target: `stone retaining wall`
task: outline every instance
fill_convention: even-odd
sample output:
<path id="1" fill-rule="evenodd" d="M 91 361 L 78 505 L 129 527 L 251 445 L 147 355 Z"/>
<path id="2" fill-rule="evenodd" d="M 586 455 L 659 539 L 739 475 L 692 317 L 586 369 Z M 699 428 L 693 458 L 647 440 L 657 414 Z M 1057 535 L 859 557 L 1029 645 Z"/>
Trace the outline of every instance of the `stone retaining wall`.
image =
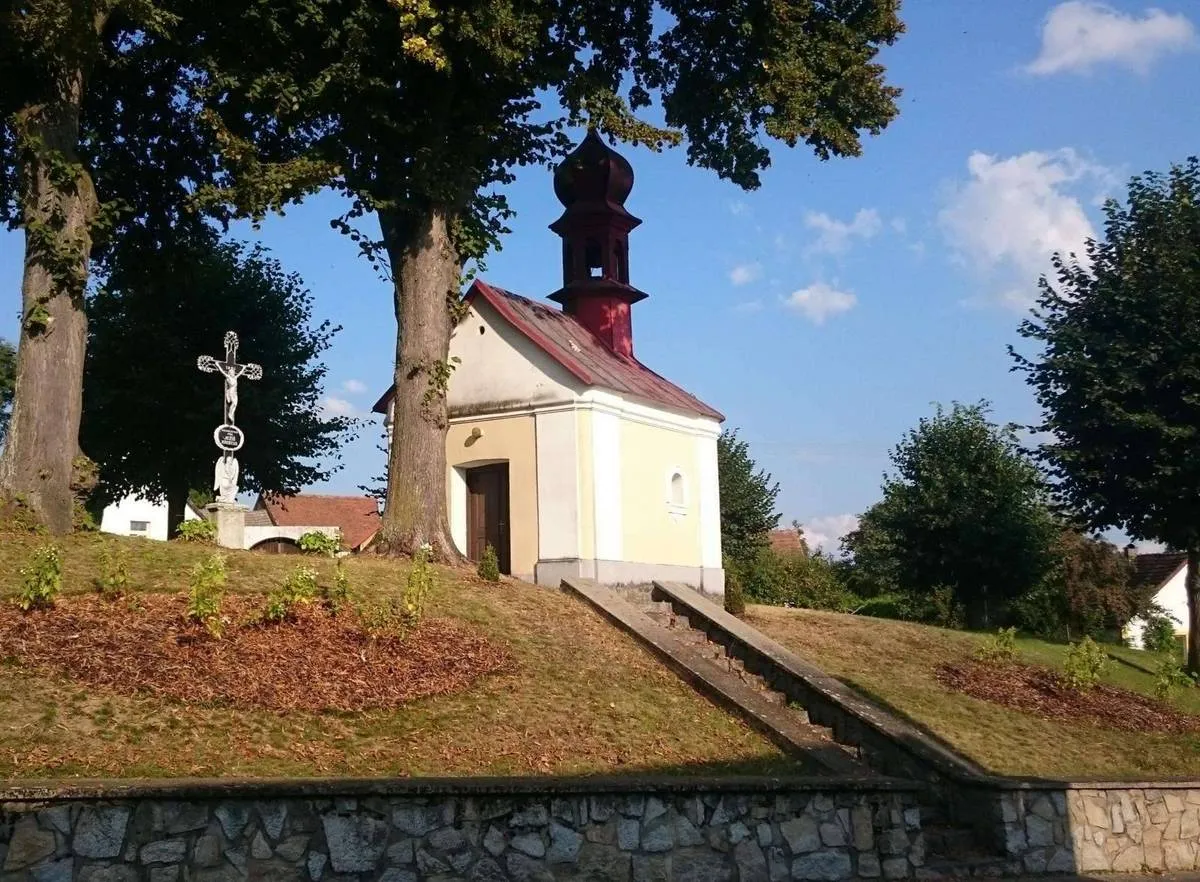
<path id="1" fill-rule="evenodd" d="M 895 879 L 912 877 L 925 860 L 916 796 L 912 791 L 859 789 L 847 791 L 705 792 L 649 792 L 480 796 L 459 795 L 179 800 L 159 798 L 3 803 L 0 808 L 0 882 L 182 882 L 231 882 L 241 879 L 386 882 L 463 879 L 478 882 L 575 879 L 622 882 L 779 882 L 785 880 Z"/>
<path id="2" fill-rule="evenodd" d="M 1007 856 L 1006 874 L 1110 872 L 1129 873 L 1200 870 L 1200 782 L 1164 782 L 1156 784 L 1121 783 L 1069 784 L 1053 787 L 1036 785 L 990 792 L 976 791 L 977 805 L 993 813 L 990 828 L 1001 853 Z"/>

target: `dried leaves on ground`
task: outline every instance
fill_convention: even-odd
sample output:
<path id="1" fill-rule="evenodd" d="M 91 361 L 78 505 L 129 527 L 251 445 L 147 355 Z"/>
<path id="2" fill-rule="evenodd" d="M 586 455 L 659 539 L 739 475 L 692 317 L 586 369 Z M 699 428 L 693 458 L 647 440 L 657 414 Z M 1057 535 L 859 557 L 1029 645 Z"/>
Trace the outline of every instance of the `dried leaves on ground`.
<path id="1" fill-rule="evenodd" d="M 1200 733 L 1200 717 L 1186 714 L 1167 704 L 1134 692 L 1102 684 L 1085 691 L 1072 690 L 1061 683 L 1059 674 L 1044 667 L 1020 664 L 996 665 L 969 662 L 940 665 L 936 670 L 937 681 L 951 690 L 1047 719 L 1089 723 L 1105 728 L 1131 732 L 1180 734 Z"/>
<path id="2" fill-rule="evenodd" d="M 26 668 L 65 675 L 75 681 L 126 695 L 147 694 L 189 702 L 219 703 L 237 707 L 273 710 L 350 711 L 396 707 L 418 698 L 461 692 L 482 676 L 512 669 L 513 661 L 508 648 L 462 624 L 429 618 L 404 637 L 373 639 L 363 633 L 352 615 L 332 616 L 316 605 L 300 609 L 294 619 L 276 624 L 255 624 L 258 607 L 251 598 L 229 596 L 221 611 L 232 623 L 221 640 L 213 639 L 185 618 L 185 596 L 144 594 L 135 609 L 95 597 L 71 597 L 50 610 L 26 614 L 9 605 L 0 606 L 0 656 L 13 659 Z"/>

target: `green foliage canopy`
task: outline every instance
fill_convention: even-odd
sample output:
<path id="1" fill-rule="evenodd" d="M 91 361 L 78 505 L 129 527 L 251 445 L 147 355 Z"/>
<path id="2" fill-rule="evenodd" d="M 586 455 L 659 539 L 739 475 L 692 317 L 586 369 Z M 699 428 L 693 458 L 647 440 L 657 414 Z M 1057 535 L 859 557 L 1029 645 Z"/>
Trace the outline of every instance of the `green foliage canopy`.
<path id="1" fill-rule="evenodd" d="M 882 501 L 868 509 L 843 543 L 868 581 L 883 586 L 893 586 L 924 598 L 933 598 L 938 590 L 948 587 L 971 627 L 988 627 L 1003 620 L 1007 604 L 1041 580 L 1050 565 L 1049 547 L 1053 529 L 1040 474 L 1018 446 L 1015 427 L 996 425 L 989 420 L 987 404 L 965 405 L 955 403 L 948 412 L 939 406 L 934 416 L 921 419 L 891 453 L 895 473 L 884 478 Z"/>
<path id="2" fill-rule="evenodd" d="M 1054 259 L 1055 277 L 1041 279 L 1037 310 L 1020 328 L 1020 334 L 1041 350 L 1029 357 L 1013 352 L 1017 370 L 1024 373 L 1043 410 L 1045 440 L 1036 453 L 1050 473 L 1057 497 L 1093 529 L 1119 527 L 1135 539 L 1157 540 L 1189 552 L 1190 671 L 1200 672 L 1200 456 L 1200 271 L 1200 160 L 1194 157 L 1164 173 L 1148 173 L 1131 179 L 1125 205 L 1112 200 L 1105 204 L 1104 239 L 1087 243 L 1085 261 L 1058 254 Z"/>
<path id="3" fill-rule="evenodd" d="M 778 525 L 780 515 L 774 508 L 780 487 L 767 472 L 758 468 L 750 454 L 748 442 L 738 438 L 738 429 L 722 431 L 717 444 L 722 552 L 728 568 L 738 570 L 744 575 L 755 562 L 760 551 L 768 546 L 768 533 Z"/>
<path id="4" fill-rule="evenodd" d="M 83 440 L 101 467 L 100 493 L 110 501 L 135 491 L 166 500 L 178 519 L 192 487 L 210 487 L 217 453 L 210 436 L 221 415 L 221 386 L 217 378 L 197 372 L 196 361 L 200 354 L 220 354 L 224 333 L 232 328 L 240 334 L 240 357 L 263 364 L 263 379 L 242 384 L 238 421 L 248 440 L 238 455 L 244 490 L 286 494 L 327 478 L 336 468 L 337 450 L 354 427 L 351 418 L 322 414 L 319 404 L 326 368 L 320 361 L 338 327 L 312 321 L 311 296 L 297 276 L 288 274 L 260 248 L 217 242 L 211 234 L 192 239 L 182 238 L 144 263 L 120 264 L 91 299 L 90 342 L 86 366 Z M 315 459 L 335 457 L 333 467 L 317 465 Z"/>

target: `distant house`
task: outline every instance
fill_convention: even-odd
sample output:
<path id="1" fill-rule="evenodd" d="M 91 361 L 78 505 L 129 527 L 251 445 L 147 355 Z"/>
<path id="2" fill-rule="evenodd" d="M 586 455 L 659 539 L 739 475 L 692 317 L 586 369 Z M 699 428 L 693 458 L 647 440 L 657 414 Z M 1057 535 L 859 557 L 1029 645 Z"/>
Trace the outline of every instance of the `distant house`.
<path id="1" fill-rule="evenodd" d="M 1188 630 L 1186 625 L 1188 608 L 1185 586 L 1187 570 L 1187 553 L 1161 553 L 1138 554 L 1135 560 L 1135 585 L 1141 590 L 1141 596 L 1149 598 L 1173 618 L 1177 637 L 1186 642 Z M 1141 648 L 1145 621 L 1139 617 L 1130 621 L 1124 630 L 1124 635 L 1133 647 Z"/>
<path id="2" fill-rule="evenodd" d="M 795 528 L 771 530 L 768 535 L 769 544 L 772 550 L 781 554 L 799 554 L 807 557 L 809 549 L 801 531 Z"/>
<path id="3" fill-rule="evenodd" d="M 352 551 L 363 551 L 374 538 L 381 524 L 377 501 L 373 497 L 308 494 L 298 494 L 293 496 L 260 497 L 246 517 L 245 544 L 248 549 L 285 553 L 298 550 L 297 540 L 307 532 L 340 533 L 343 548 Z"/>
<path id="4" fill-rule="evenodd" d="M 168 509 L 166 501 L 155 503 L 134 494 L 130 494 L 123 499 L 104 508 L 101 519 L 100 530 L 107 533 L 126 536 L 134 536 L 164 541 L 168 539 Z M 198 520 L 204 515 L 189 503 L 185 505 L 184 516 L 185 520 Z"/>

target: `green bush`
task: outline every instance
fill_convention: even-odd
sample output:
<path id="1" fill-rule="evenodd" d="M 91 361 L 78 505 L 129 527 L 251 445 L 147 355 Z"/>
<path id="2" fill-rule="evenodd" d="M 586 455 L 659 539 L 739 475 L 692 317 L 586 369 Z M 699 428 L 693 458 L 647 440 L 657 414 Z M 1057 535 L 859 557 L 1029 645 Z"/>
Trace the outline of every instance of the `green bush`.
<path id="1" fill-rule="evenodd" d="M 301 550 L 307 553 L 330 557 L 334 556 L 341 550 L 340 530 L 338 535 L 331 536 L 319 531 L 309 531 L 299 537 L 298 544 Z"/>
<path id="2" fill-rule="evenodd" d="M 1195 681 L 1183 668 L 1177 654 L 1168 654 L 1162 658 L 1155 673 L 1155 695 L 1159 700 L 1168 701 L 1178 690 L 1194 687 Z"/>
<path id="3" fill-rule="evenodd" d="M 267 621 L 279 622 L 292 617 L 297 607 L 308 604 L 315 600 L 319 591 L 316 571 L 308 567 L 300 566 L 287 576 L 282 585 L 268 593 L 264 617 Z"/>
<path id="4" fill-rule="evenodd" d="M 117 548 L 106 543 L 101 549 L 99 557 L 99 571 L 95 578 L 95 589 L 105 600 L 115 600 L 124 596 L 129 583 L 128 557 L 124 547 Z"/>
<path id="5" fill-rule="evenodd" d="M 498 582 L 500 579 L 500 573 L 498 559 L 495 550 L 489 542 L 486 547 L 477 567 L 477 572 L 478 576 L 486 581 L 493 582 Z"/>
<path id="6" fill-rule="evenodd" d="M 750 566 L 740 574 L 745 600 L 772 605 L 847 612 L 855 608 L 860 602 L 842 583 L 837 567 L 831 559 L 819 553 L 809 556 L 799 553 L 778 553 L 768 547 L 760 550 Z"/>
<path id="7" fill-rule="evenodd" d="M 427 544 L 422 546 L 414 556 L 407 578 L 402 598 L 402 607 L 409 626 L 414 627 L 422 620 L 428 595 L 435 585 L 436 572 L 431 562 L 432 550 Z"/>
<path id="8" fill-rule="evenodd" d="M 334 581 L 332 586 L 322 587 L 321 594 L 323 602 L 330 613 L 336 616 L 350 599 L 350 590 L 349 579 L 341 560 L 337 558 L 335 562 Z"/>
<path id="9" fill-rule="evenodd" d="M 976 650 L 975 655 L 976 659 L 986 664 L 999 665 L 1009 664 L 1016 660 L 1017 653 L 1015 641 L 1016 637 L 1016 628 L 1011 627 L 1004 629 L 1000 629 L 996 635 L 986 638 Z"/>
<path id="10" fill-rule="evenodd" d="M 724 609 L 733 616 L 740 616 L 745 613 L 746 605 L 745 598 L 740 577 L 734 569 L 726 570 L 724 598 Z"/>
<path id="11" fill-rule="evenodd" d="M 1096 685 L 1109 665 L 1109 659 L 1106 653 L 1091 637 L 1085 636 L 1080 642 L 1070 644 L 1064 664 L 1062 681 L 1068 688 L 1078 691 L 1087 691 Z"/>
<path id="12" fill-rule="evenodd" d="M 1147 615 L 1142 636 L 1143 648 L 1150 652 L 1173 655 L 1178 654 L 1179 645 L 1175 635 L 1175 620 L 1163 611 L 1154 611 Z"/>
<path id="13" fill-rule="evenodd" d="M 187 612 L 188 618 L 202 625 L 215 638 L 219 638 L 223 630 L 223 623 L 221 617 L 221 606 L 225 591 L 226 579 L 225 557 L 220 554 L 214 554 L 195 566 L 192 573 Z"/>
<path id="14" fill-rule="evenodd" d="M 181 541 L 202 544 L 211 544 L 215 542 L 217 530 L 215 522 L 204 518 L 192 520 L 185 520 L 176 527 L 176 534 Z"/>
<path id="15" fill-rule="evenodd" d="M 913 620 L 917 618 L 914 611 L 912 598 L 905 594 L 899 593 L 888 593 L 865 599 L 853 610 L 859 615 L 897 620 Z"/>
<path id="16" fill-rule="evenodd" d="M 56 545 L 41 545 L 33 551 L 28 564 L 20 569 L 22 584 L 16 604 L 24 611 L 53 607 L 56 598 L 62 588 L 62 568 L 60 551 Z"/>

